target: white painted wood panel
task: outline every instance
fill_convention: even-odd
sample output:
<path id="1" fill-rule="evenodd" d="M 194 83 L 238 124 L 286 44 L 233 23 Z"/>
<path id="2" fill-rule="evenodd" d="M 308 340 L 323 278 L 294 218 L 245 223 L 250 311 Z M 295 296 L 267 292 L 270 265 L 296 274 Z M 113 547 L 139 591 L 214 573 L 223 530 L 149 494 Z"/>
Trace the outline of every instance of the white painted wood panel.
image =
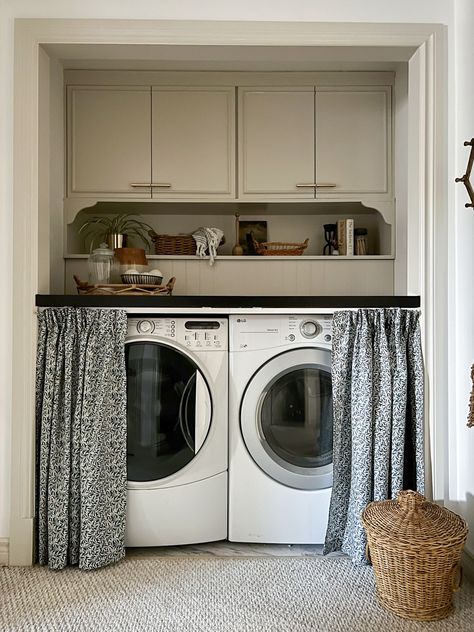
<path id="1" fill-rule="evenodd" d="M 150 183 L 151 171 L 150 148 L 150 87 L 122 87 L 68 86 L 68 167 L 69 195 L 76 196 L 123 197 L 151 197 L 150 189 L 138 189 L 131 186 L 132 183 Z"/>
<path id="2" fill-rule="evenodd" d="M 239 197 L 275 195 L 289 197 L 314 198 L 314 189 L 297 188 L 297 184 L 314 183 L 314 90 L 312 86 L 305 87 L 271 88 L 239 88 Z"/>
<path id="3" fill-rule="evenodd" d="M 343 194 L 389 194 L 390 158 L 390 87 L 368 87 L 324 88 L 316 87 L 315 99 L 316 137 L 316 182 L 321 183 L 334 183 L 335 187 L 317 189 L 316 197 L 321 198 L 339 196 Z"/>
<path id="4" fill-rule="evenodd" d="M 328 260 L 301 260 L 297 257 L 288 257 L 286 261 L 263 258 L 257 261 L 243 257 L 238 259 L 218 259 L 212 267 L 207 260 L 186 260 L 152 259 L 152 267 L 159 267 L 166 281 L 172 276 L 176 276 L 175 295 L 258 295 L 290 296 L 311 295 L 392 295 L 394 291 L 393 277 L 394 267 L 394 260 L 345 260 L 341 258 L 328 258 Z M 65 293 L 75 295 L 76 289 L 73 277 L 74 273 L 83 280 L 87 280 L 87 259 L 71 259 L 66 259 Z"/>
<path id="5" fill-rule="evenodd" d="M 153 197 L 159 199 L 176 196 L 195 199 L 201 196 L 218 195 L 222 197 L 235 197 L 235 88 L 216 88 L 192 87 L 170 88 L 161 87 L 152 90 L 152 182 L 157 183 L 165 183 L 171 186 L 153 188 Z"/>

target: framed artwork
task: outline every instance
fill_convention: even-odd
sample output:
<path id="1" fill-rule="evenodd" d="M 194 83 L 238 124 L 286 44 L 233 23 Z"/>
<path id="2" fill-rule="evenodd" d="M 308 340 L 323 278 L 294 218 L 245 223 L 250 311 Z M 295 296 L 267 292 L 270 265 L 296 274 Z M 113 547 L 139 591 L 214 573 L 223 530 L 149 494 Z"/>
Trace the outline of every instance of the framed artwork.
<path id="1" fill-rule="evenodd" d="M 254 220 L 252 221 L 245 221 L 239 220 L 239 242 L 242 247 L 244 255 L 255 255 L 256 253 L 253 246 L 252 237 L 258 242 L 260 243 L 268 241 L 267 236 L 267 221 Z"/>

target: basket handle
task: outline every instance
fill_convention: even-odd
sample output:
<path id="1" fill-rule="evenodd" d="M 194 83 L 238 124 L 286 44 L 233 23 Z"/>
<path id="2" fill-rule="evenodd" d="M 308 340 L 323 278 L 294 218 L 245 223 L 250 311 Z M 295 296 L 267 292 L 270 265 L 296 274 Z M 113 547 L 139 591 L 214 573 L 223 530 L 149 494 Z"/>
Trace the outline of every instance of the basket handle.
<path id="1" fill-rule="evenodd" d="M 368 559 L 369 564 L 373 564 L 372 563 L 370 552 L 369 544 L 367 541 L 365 548 L 365 554 L 367 561 Z"/>
<path id="2" fill-rule="evenodd" d="M 459 564 L 454 564 L 452 571 L 452 591 L 457 593 L 461 587 L 463 580 L 463 567 Z"/>

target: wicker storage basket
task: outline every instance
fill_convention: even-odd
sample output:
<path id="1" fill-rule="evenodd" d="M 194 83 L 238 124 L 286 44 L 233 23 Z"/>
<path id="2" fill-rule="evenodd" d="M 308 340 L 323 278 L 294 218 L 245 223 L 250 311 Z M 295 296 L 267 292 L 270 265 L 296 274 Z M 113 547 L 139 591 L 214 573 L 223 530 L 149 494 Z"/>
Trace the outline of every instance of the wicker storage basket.
<path id="1" fill-rule="evenodd" d="M 302 255 L 309 243 L 309 239 L 307 239 L 303 242 L 299 243 L 289 242 L 257 242 L 254 238 L 253 240 L 254 249 L 257 255 L 268 256 L 297 256 Z"/>
<path id="2" fill-rule="evenodd" d="M 157 234 L 153 232 L 150 236 L 155 246 L 155 255 L 196 255 L 196 243 L 191 234 L 175 235 Z"/>
<path id="3" fill-rule="evenodd" d="M 429 621 L 445 618 L 452 609 L 452 594 L 460 586 L 462 574 L 459 562 L 462 548 L 466 540 L 468 529 L 464 520 L 452 512 L 426 500 L 421 494 L 411 491 L 401 491 L 396 501 L 378 501 L 370 503 L 361 516 L 367 533 L 368 553 L 374 568 L 378 597 L 383 606 L 403 618 Z"/>

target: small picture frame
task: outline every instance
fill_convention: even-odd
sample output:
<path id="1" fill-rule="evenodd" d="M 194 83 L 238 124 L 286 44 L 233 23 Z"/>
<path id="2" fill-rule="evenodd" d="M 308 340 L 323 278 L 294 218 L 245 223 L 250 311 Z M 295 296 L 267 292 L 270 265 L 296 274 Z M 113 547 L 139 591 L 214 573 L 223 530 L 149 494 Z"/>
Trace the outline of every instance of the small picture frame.
<path id="1" fill-rule="evenodd" d="M 258 243 L 260 243 L 268 241 L 267 234 L 267 221 L 259 220 L 249 220 L 251 221 L 239 220 L 239 242 L 243 250 L 243 255 L 255 255 L 256 253 L 253 244 L 252 236 Z"/>

